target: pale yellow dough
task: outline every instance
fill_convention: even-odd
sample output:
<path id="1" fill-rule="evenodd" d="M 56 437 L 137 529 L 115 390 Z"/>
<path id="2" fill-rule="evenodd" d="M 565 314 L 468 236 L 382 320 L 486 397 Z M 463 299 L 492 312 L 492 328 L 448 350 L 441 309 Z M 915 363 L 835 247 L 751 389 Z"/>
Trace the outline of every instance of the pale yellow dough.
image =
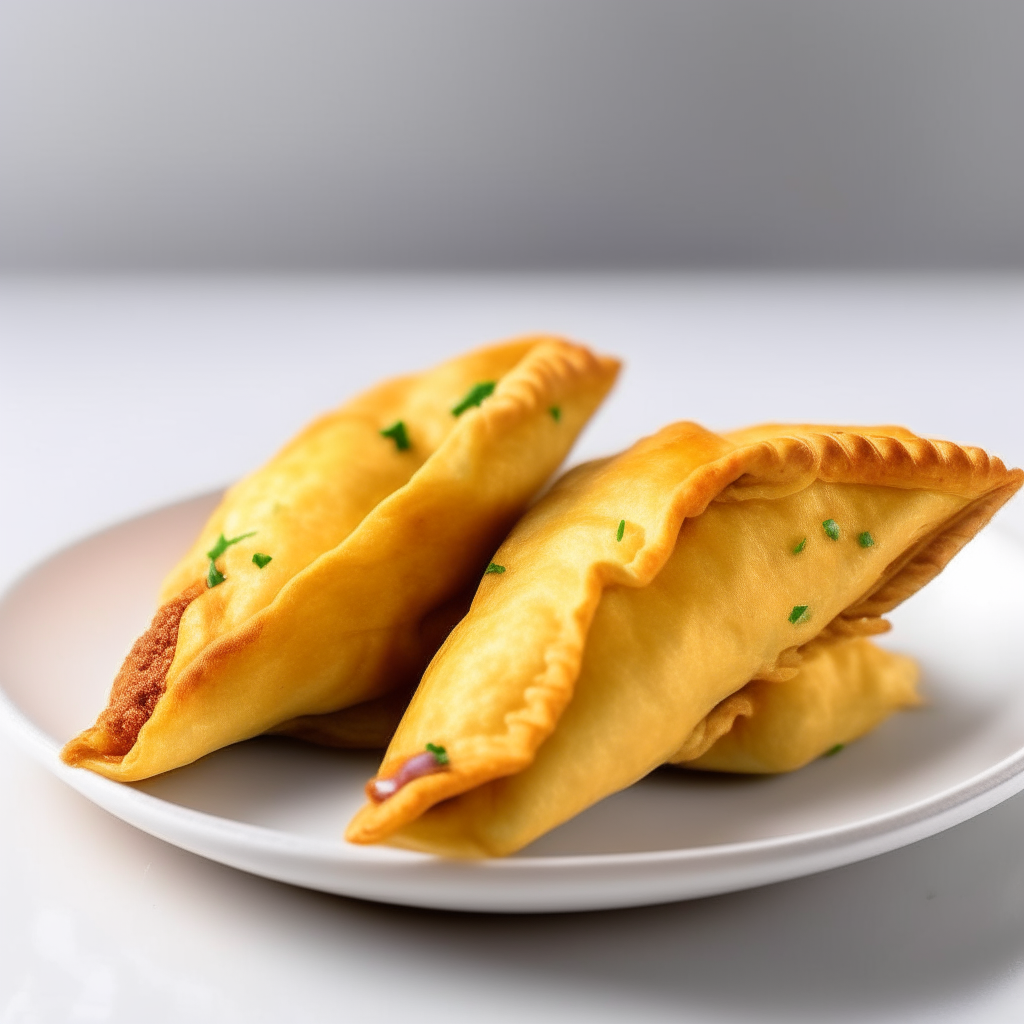
<path id="1" fill-rule="evenodd" d="M 614 382 L 619 363 L 555 337 L 530 337 L 475 351 L 432 370 L 380 384 L 312 424 L 262 468 L 230 489 L 189 552 L 169 575 L 161 591 L 161 611 L 123 666 L 106 712 L 62 751 L 63 760 L 120 780 L 142 779 L 192 761 L 220 747 L 256 735 L 295 717 L 331 712 L 413 684 L 463 607 L 465 591 L 473 587 L 505 533 L 556 467 Z M 131 719 L 134 681 L 163 656 L 173 657 L 154 707 L 134 739 L 123 723 Z M 226 581 L 206 589 L 207 553 L 222 534 L 231 539 L 254 530 L 254 535 L 227 548 L 216 564 Z M 456 417 L 452 408 L 480 382 L 497 382 L 492 394 Z M 380 432 L 402 420 L 411 445 L 406 451 Z M 187 603 L 176 636 L 166 619 L 176 603 Z M 272 555 L 262 570 L 252 563 L 254 552 Z"/>
<path id="2" fill-rule="evenodd" d="M 1020 485 L 1023 475 L 977 449 L 917 437 L 902 428 L 770 427 L 720 436 L 686 423 L 667 428 L 613 459 L 589 464 L 569 473 L 520 521 L 494 557 L 507 572 L 483 579 L 470 611 L 434 657 L 388 749 L 378 776 L 388 778 L 429 742 L 447 747 L 448 769 L 417 779 L 381 803 L 369 802 L 355 816 L 346 835 L 353 842 L 381 842 L 453 856 L 495 856 L 513 852 L 603 797 L 625 787 L 676 756 L 695 729 L 715 708 L 754 679 L 784 681 L 795 676 L 809 646 L 885 631 L 881 616 L 929 580 Z M 821 525 L 830 518 L 839 524 L 840 540 L 831 539 Z M 857 542 L 865 530 L 872 534 L 871 547 Z M 801 605 L 808 613 L 791 622 Z"/>
<path id="3" fill-rule="evenodd" d="M 921 703 L 917 691 L 918 667 L 914 659 L 884 650 L 862 636 L 813 644 L 806 650 L 796 675 L 787 680 L 754 680 L 716 706 L 668 761 L 683 768 L 754 774 L 789 772 L 801 767 L 833 749 L 862 737 L 895 711 Z"/>

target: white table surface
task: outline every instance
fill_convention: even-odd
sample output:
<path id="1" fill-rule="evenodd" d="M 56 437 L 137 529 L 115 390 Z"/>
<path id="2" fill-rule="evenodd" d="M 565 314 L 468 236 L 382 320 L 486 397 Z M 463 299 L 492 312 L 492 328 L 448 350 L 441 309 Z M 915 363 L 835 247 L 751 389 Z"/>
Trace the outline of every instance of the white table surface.
<path id="1" fill-rule="evenodd" d="M 985 446 L 1017 465 L 1024 463 L 1024 279 L 837 280 L 611 277 L 40 281 L 0 281 L 0 581 L 4 586 L 54 548 L 127 516 L 223 484 L 259 463 L 305 420 L 381 376 L 428 364 L 481 342 L 533 329 L 561 331 L 628 360 L 617 391 L 580 441 L 574 460 L 618 448 L 672 419 L 693 418 L 718 428 L 766 420 L 903 423 L 921 432 Z M 373 905 L 291 888 L 210 863 L 142 834 L 90 805 L 0 738 L 0 1021 L 444 1021 L 678 1021 L 714 1024 L 738 1021 L 1020 1021 L 1024 1001 L 1024 795 L 915 846 L 832 872 L 742 893 L 669 906 L 582 915 L 510 917 L 446 914 Z M 1000 527 L 1024 538 L 1023 498 L 1000 515 Z"/>

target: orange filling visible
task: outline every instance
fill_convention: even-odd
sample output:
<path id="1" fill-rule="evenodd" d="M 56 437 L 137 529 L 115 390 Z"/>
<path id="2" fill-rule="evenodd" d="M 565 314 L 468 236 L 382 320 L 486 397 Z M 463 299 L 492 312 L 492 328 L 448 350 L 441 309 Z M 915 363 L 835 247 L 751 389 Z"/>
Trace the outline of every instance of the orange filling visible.
<path id="1" fill-rule="evenodd" d="M 166 687 L 166 678 L 174 657 L 181 618 L 189 604 L 206 589 L 204 581 L 200 580 L 158 609 L 148 629 L 136 640 L 114 681 L 107 708 L 101 713 L 97 724 L 106 734 L 105 755 L 124 755 L 132 748 L 143 725 L 147 722 Z"/>

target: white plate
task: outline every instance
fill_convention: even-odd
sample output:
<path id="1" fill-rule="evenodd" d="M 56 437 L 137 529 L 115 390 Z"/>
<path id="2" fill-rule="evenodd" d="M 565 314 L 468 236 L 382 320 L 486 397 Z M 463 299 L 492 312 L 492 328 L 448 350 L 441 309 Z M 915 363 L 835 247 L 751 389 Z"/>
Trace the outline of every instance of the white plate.
<path id="1" fill-rule="evenodd" d="M 0 718 L 33 756 L 74 788 L 121 819 L 182 848 L 256 874 L 329 892 L 401 904 L 475 911 L 560 911 L 642 905 L 725 892 L 815 872 L 894 849 L 962 821 L 1024 789 L 1024 550 L 996 531 L 973 542 L 936 581 L 894 614 L 893 644 L 922 661 L 928 707 L 895 717 L 867 738 L 792 775 L 772 778 L 715 777 L 665 770 L 597 805 L 512 858 L 480 863 L 453 862 L 397 850 L 349 846 L 341 838 L 342 829 L 362 799 L 362 784 L 376 769 L 376 756 L 323 750 L 284 740 L 258 739 L 216 753 L 193 765 L 143 783 L 125 786 L 60 763 L 58 745 L 93 720 L 125 651 L 150 618 L 156 586 L 204 521 L 216 498 L 207 495 L 125 523 L 55 555 L 20 581 L 0 604 Z"/>

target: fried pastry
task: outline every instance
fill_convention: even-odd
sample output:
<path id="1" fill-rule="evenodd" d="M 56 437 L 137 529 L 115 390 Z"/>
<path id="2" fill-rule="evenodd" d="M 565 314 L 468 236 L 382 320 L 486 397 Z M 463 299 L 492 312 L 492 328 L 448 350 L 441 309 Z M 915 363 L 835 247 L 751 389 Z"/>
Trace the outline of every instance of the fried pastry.
<path id="1" fill-rule="evenodd" d="M 886 631 L 882 616 L 930 580 L 1020 486 L 1024 475 L 978 449 L 919 437 L 899 427 L 764 426 L 723 436 L 686 422 L 665 429 L 614 458 L 572 470 L 521 519 L 493 558 L 502 571 L 484 577 L 468 615 L 454 629 L 427 669 L 346 837 L 356 843 L 380 842 L 459 857 L 509 854 L 609 794 L 626 787 L 678 754 L 698 725 L 720 704 L 752 681 L 783 682 L 794 677 L 815 645 Z"/>
<path id="2" fill-rule="evenodd" d="M 784 680 L 754 680 L 716 706 L 695 728 L 679 750 L 668 759 L 670 764 L 690 769 L 753 774 L 790 772 L 867 734 L 896 710 L 918 705 L 917 682 L 920 672 L 914 659 L 884 650 L 862 636 L 809 644 L 794 677 Z"/>
<path id="3" fill-rule="evenodd" d="M 154 622 L 130 651 L 96 724 L 64 746 L 63 759 L 121 781 L 141 779 L 186 764 L 224 745 L 259 734 L 295 717 L 325 713 L 380 698 L 391 689 L 410 688 L 464 608 L 464 593 L 475 585 L 495 548 L 535 493 L 564 458 L 578 433 L 613 384 L 619 363 L 557 338 L 531 337 L 479 350 L 419 374 L 384 382 L 313 423 L 264 466 L 229 490 L 192 547 L 166 578 Z"/>

